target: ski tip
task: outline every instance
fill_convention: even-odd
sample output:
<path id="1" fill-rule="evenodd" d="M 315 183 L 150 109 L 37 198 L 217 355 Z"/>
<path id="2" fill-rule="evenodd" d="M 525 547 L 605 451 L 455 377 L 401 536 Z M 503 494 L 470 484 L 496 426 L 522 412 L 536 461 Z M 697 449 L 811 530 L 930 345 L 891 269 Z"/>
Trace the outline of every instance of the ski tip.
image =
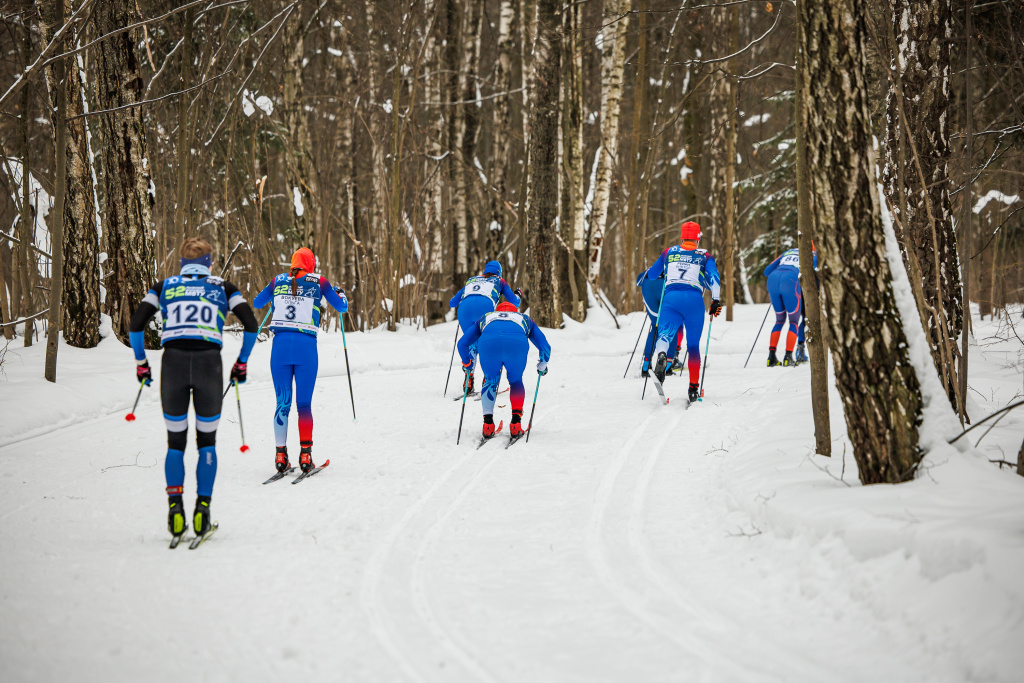
<path id="1" fill-rule="evenodd" d="M 136 419 L 135 415 L 132 413 L 130 413 L 125 416 L 125 420 L 129 422 L 135 421 Z"/>
<path id="2" fill-rule="evenodd" d="M 250 446 L 243 444 L 240 448 L 240 452 L 244 453 L 250 450 Z"/>
<path id="3" fill-rule="evenodd" d="M 670 398 L 666 397 L 665 402 L 666 404 L 670 403 Z"/>
<path id="4" fill-rule="evenodd" d="M 321 467 L 326 467 L 330 464 L 330 460 L 329 459 L 325 461 Z"/>

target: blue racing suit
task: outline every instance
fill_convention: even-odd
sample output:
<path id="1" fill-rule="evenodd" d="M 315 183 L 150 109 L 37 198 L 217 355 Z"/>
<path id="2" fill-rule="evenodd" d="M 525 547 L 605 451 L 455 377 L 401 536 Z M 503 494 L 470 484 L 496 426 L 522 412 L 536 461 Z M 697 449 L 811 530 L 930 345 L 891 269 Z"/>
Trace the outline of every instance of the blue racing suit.
<path id="1" fill-rule="evenodd" d="M 520 299 L 503 279 L 497 276 L 476 276 L 469 279 L 464 287 L 459 290 L 450 300 L 449 306 L 457 309 L 457 316 L 463 335 L 487 313 L 494 311 L 501 296 L 518 307 L 521 303 Z M 475 368 L 477 349 L 474 344 L 471 348 L 472 364 L 471 368 Z"/>

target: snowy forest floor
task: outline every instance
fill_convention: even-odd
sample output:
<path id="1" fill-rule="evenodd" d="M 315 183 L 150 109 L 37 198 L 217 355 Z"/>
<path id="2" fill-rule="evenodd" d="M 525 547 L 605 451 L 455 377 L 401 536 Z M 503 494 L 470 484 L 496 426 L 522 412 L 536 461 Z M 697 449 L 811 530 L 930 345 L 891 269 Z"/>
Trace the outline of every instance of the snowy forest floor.
<path id="1" fill-rule="evenodd" d="M 916 481 L 898 486 L 860 487 L 835 388 L 831 395 L 834 458 L 814 456 L 807 367 L 765 369 L 767 329 L 746 370 L 742 366 L 766 308 L 737 306 L 736 322 L 714 321 L 704 402 L 684 411 L 685 379 L 665 382 L 673 403 L 661 407 L 651 385 L 643 403 L 636 359 L 626 380 L 621 377 L 643 316 L 624 316 L 617 331 L 603 310 L 548 336 L 553 348 L 550 374 L 542 380 L 531 439 L 504 451 L 504 439 L 476 451 L 481 403 L 468 403 L 462 444 L 456 448 L 458 365 L 446 398 L 441 397 L 455 325 L 348 335 L 358 421 L 352 421 L 340 334 L 320 335 L 320 375 L 314 399 L 314 460 L 332 465 L 307 482 L 260 484 L 273 472 L 273 393 L 268 365 L 271 343 L 257 344 L 241 396 L 250 452 L 241 455 L 236 406 L 226 400 L 219 436 L 219 469 L 212 509 L 221 530 L 197 551 L 167 549 L 163 462 L 166 441 L 157 389 L 146 389 L 134 423 L 123 421 L 134 397 L 132 353 L 111 337 L 88 352 L 61 346 L 57 386 L 42 381 L 44 346 L 7 348 L 0 386 L 0 679 L 7 681 L 197 680 L 490 681 L 1020 681 L 1024 655 L 1024 480 L 988 459 L 1015 460 L 1024 427 L 1024 411 L 1010 414 L 973 450 L 984 428 L 928 457 Z M 1020 395 L 1024 351 L 1002 321 L 976 322 L 977 345 L 971 349 L 971 415 L 980 418 Z M 185 500 L 189 513 L 194 503 L 194 439 L 190 436 Z M 527 414 L 535 382 L 533 347 L 527 377 Z M 507 393 L 499 396 L 496 420 L 510 418 Z M 291 412 L 290 447 L 297 454 L 296 411 Z M 225 373 L 240 342 L 227 341 Z M 156 378 L 161 353 L 149 352 Z"/>

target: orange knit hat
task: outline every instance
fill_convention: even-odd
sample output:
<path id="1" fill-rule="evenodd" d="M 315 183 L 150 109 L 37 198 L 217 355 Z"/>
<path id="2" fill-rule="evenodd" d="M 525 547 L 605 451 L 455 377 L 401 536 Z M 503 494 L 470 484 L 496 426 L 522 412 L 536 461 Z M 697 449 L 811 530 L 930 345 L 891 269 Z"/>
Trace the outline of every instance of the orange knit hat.
<path id="1" fill-rule="evenodd" d="M 307 248 L 299 248 L 293 255 L 291 262 L 291 268 L 292 274 L 296 276 L 303 272 L 308 273 L 314 271 L 316 266 L 316 260 L 312 251 Z"/>

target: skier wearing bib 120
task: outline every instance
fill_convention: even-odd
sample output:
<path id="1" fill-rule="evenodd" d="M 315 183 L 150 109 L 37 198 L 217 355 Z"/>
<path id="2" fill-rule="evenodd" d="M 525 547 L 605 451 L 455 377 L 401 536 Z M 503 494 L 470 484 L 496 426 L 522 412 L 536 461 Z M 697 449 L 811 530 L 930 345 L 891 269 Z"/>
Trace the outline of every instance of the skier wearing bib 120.
<path id="1" fill-rule="evenodd" d="M 776 314 L 776 321 L 771 333 L 767 367 L 781 365 L 776 355 L 776 350 L 782 329 L 788 317 L 789 327 L 787 332 L 786 351 L 781 366 L 792 366 L 807 360 L 804 344 L 805 334 L 805 323 L 803 317 L 803 299 L 799 276 L 799 250 L 794 248 L 786 251 L 764 269 L 764 274 L 767 278 L 767 287 L 771 302 Z M 815 268 L 817 265 L 817 252 L 813 254 Z M 796 357 L 792 354 L 796 346 Z"/>
<path id="2" fill-rule="evenodd" d="M 705 250 L 697 248 L 702 231 L 696 222 L 684 222 L 681 227 L 681 246 L 668 247 L 647 271 L 647 277 L 654 279 L 665 273 L 665 287 L 659 319 L 659 332 L 655 355 L 657 362 L 654 371 L 659 382 L 664 381 L 669 345 L 675 339 L 680 326 L 685 325 L 687 348 L 687 363 L 690 381 L 688 391 L 688 401 L 693 402 L 699 398 L 700 353 L 699 346 L 704 324 L 704 289 L 711 289 L 712 301 L 708 314 L 715 317 L 721 312 L 720 295 L 720 278 L 714 258 Z"/>
<path id="3" fill-rule="evenodd" d="M 464 287 L 457 292 L 449 302 L 449 306 L 457 309 L 457 318 L 464 336 L 468 330 L 477 323 L 484 314 L 494 311 L 501 295 L 518 308 L 521 303 L 522 292 L 518 290 L 513 291 L 502 277 L 502 268 L 499 262 L 491 261 L 486 264 L 482 274 L 469 279 Z M 472 393 L 474 389 L 474 372 L 477 354 L 476 344 L 470 346 L 471 365 L 463 388 Z"/>
<path id="4" fill-rule="evenodd" d="M 525 396 L 525 389 L 522 378 L 526 365 L 530 340 L 539 350 L 538 375 L 546 375 L 551 348 L 537 324 L 528 317 L 518 312 L 518 307 L 509 301 L 498 304 L 496 310 L 487 313 L 468 329 L 458 343 L 458 348 L 467 376 L 471 373 L 474 360 L 471 349 L 478 348 L 481 368 L 485 374 L 481 400 L 483 412 L 483 436 L 489 438 L 494 435 L 493 410 L 503 366 L 509 383 L 512 409 L 512 419 L 510 425 L 510 436 L 522 435 L 521 421 Z"/>
<path id="5" fill-rule="evenodd" d="M 336 291 L 325 277 L 315 273 L 316 260 L 312 250 L 301 248 L 293 254 L 290 272 L 278 275 L 254 300 L 253 304 L 256 309 L 272 304 L 270 329 L 273 333 L 273 343 L 271 355 L 271 370 L 276 396 L 274 427 L 276 447 L 275 466 L 280 473 L 290 468 L 287 450 L 288 416 L 291 410 L 293 382 L 297 409 L 301 452 L 299 460 L 300 469 L 305 473 L 315 467 L 311 457 L 313 424 L 311 404 L 318 369 L 317 334 L 320 325 L 322 299 L 326 299 L 340 314 L 347 311 L 348 303 L 343 290 Z"/>
<path id="6" fill-rule="evenodd" d="M 161 400 L 167 432 L 168 448 L 165 461 L 166 490 L 169 504 L 168 529 L 175 537 L 181 536 L 187 528 L 182 497 L 185 477 L 184 453 L 187 441 L 189 402 L 193 404 L 196 416 L 196 440 L 199 456 L 196 472 L 197 498 L 192 527 L 199 537 L 210 531 L 210 503 L 217 470 L 216 435 L 221 411 L 223 379 L 221 357 L 223 323 L 228 310 L 236 315 L 244 327 L 243 344 L 229 377 L 233 382 L 244 383 L 246 379 L 246 362 L 256 339 L 257 323 L 251 308 L 234 285 L 211 275 L 212 247 L 200 238 L 188 238 L 181 247 L 181 274 L 166 279 L 150 288 L 130 320 L 129 338 L 137 363 L 137 379 L 148 384 L 153 379 L 145 353 L 144 328 L 159 310 L 163 319 L 161 338 L 163 353 L 161 368 Z"/>

